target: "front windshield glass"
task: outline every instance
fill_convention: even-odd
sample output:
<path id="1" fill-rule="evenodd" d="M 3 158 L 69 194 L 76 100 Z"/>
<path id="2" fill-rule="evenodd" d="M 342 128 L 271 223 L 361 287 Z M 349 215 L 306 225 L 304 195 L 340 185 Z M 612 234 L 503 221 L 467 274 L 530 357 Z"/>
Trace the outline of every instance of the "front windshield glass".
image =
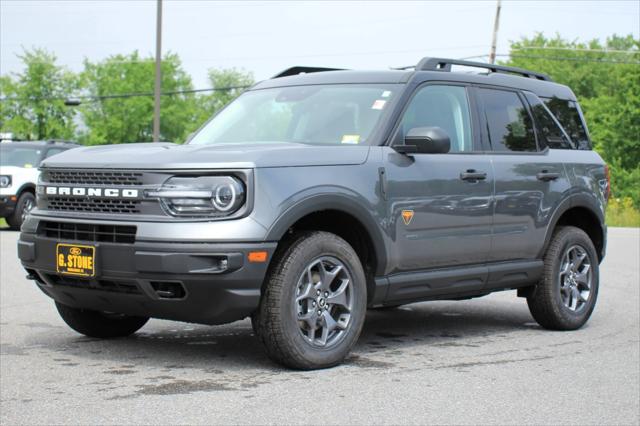
<path id="1" fill-rule="evenodd" d="M 0 144 L 0 166 L 14 166 L 24 168 L 33 168 L 38 167 L 41 156 L 42 150 L 36 147 L 16 146 L 9 146 Z"/>
<path id="2" fill-rule="evenodd" d="M 326 145 L 347 145 L 368 144 L 369 139 L 384 113 L 388 110 L 396 89 L 395 85 L 324 85 L 298 86 L 264 89 L 246 92 L 229 105 L 204 126 L 189 143 L 198 145 L 252 143 L 287 142 Z"/>

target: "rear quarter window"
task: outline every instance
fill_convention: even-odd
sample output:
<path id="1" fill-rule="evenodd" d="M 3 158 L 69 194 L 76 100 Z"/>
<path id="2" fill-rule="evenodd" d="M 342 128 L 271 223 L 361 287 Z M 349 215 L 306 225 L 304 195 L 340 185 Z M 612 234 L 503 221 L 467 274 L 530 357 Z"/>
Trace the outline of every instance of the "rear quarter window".
<path id="1" fill-rule="evenodd" d="M 574 101 L 565 100 L 554 97 L 555 98 L 544 98 L 542 99 L 547 107 L 554 115 L 572 141 L 577 149 L 586 150 L 592 149 L 592 145 L 588 135 L 587 129 L 582 117 L 578 104 Z"/>

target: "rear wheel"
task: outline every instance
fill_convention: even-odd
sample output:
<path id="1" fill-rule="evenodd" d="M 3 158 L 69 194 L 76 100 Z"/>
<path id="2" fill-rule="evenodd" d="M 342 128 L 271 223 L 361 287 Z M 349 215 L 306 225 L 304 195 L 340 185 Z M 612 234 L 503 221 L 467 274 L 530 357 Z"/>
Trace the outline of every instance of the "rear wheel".
<path id="1" fill-rule="evenodd" d="M 325 232 L 309 232 L 297 236 L 274 260 L 258 312 L 252 318 L 255 328 L 271 359 L 288 367 L 299 369 L 314 369 L 334 366 L 343 361 L 357 340 L 363 325 L 366 311 L 366 284 L 364 271 L 358 257 L 351 246 L 338 236 Z"/>
<path id="2" fill-rule="evenodd" d="M 146 317 L 139 317 L 74 308 L 56 302 L 56 307 L 60 315 L 67 325 L 77 332 L 90 337 L 101 338 L 110 338 L 125 337 L 134 333 L 144 326 L 149 319 Z"/>
<path id="3" fill-rule="evenodd" d="M 35 207 L 36 203 L 35 196 L 30 192 L 23 192 L 18 199 L 14 212 L 9 216 L 6 220 L 11 229 L 19 230 L 22 224 L 31 210 Z"/>
<path id="4" fill-rule="evenodd" d="M 597 298 L 599 285 L 599 267 L 597 254 L 592 242 L 586 233 L 579 228 L 568 226 L 557 229 L 553 236 L 544 258 L 544 273 L 540 282 L 527 300 L 530 311 L 536 321 L 545 328 L 556 330 L 572 330 L 577 329 L 584 325 L 594 310 Z"/>

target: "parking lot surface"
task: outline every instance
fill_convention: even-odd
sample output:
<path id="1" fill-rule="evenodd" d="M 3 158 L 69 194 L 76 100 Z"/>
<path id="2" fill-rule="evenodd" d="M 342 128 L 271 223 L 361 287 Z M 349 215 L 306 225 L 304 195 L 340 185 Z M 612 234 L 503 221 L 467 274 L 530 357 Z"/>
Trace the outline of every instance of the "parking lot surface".
<path id="1" fill-rule="evenodd" d="M 546 332 L 534 322 L 523 299 L 517 298 L 514 292 L 505 292 L 474 300 L 454 302 L 427 302 L 384 311 L 369 311 L 362 336 L 346 365 L 313 373 L 284 370 L 267 359 L 247 320 L 217 327 L 153 320 L 131 338 L 107 341 L 87 338 L 74 333 L 59 318 L 52 301 L 27 280 L 16 256 L 17 233 L 0 229 L 0 420 L 2 424 L 208 424 L 212 423 L 273 424 L 354 424 L 495 423 L 638 424 L 640 420 L 640 229 L 609 229 L 608 255 L 601 267 L 601 289 L 594 315 L 583 329 L 572 332 Z"/>

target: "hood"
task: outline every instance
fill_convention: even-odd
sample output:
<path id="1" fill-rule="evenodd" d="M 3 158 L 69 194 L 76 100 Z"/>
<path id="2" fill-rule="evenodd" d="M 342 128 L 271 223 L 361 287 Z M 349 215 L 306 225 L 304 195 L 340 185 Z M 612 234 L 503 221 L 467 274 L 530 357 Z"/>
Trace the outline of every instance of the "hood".
<path id="1" fill-rule="evenodd" d="M 292 167 L 307 166 L 353 165 L 365 163 L 369 150 L 369 146 L 355 146 L 335 145 L 319 146 L 291 143 L 238 144 L 218 145 L 180 145 L 169 143 L 135 143 L 77 148 L 60 153 L 42 162 L 41 167 L 66 168 L 102 168 L 125 169 L 183 169 Z"/>
<path id="2" fill-rule="evenodd" d="M 22 185 L 28 183 L 36 184 L 39 172 L 37 168 L 25 168 L 13 166 L 0 166 L 0 175 L 8 175 L 12 176 L 12 186 L 17 185 Z"/>

